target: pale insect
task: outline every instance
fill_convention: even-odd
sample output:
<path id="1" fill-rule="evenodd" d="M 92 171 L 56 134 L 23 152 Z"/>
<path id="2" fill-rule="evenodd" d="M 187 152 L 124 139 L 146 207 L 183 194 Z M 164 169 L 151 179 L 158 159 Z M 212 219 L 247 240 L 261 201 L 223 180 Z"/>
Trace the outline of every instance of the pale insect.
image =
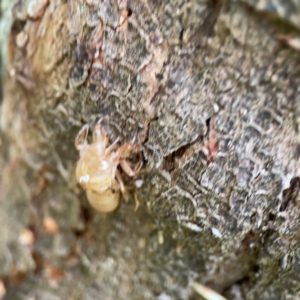
<path id="1" fill-rule="evenodd" d="M 142 165 L 142 161 L 139 162 L 133 171 L 126 160 L 132 152 L 138 152 L 138 147 L 133 145 L 134 140 L 121 146 L 117 145 L 119 138 L 109 146 L 107 134 L 101 126 L 103 119 L 108 119 L 105 117 L 99 120 L 95 126 L 93 132 L 93 140 L 91 144 L 88 145 L 87 138 L 89 127 L 88 125 L 84 125 L 78 134 L 75 140 L 75 146 L 80 153 L 80 158 L 77 164 L 76 171 L 76 178 L 78 182 L 86 192 L 88 200 L 92 207 L 101 212 L 109 212 L 114 210 L 118 206 L 120 199 L 120 191 L 121 191 L 126 201 L 128 200 L 122 178 L 117 168 L 119 164 L 124 172 L 129 176 L 133 177 L 138 173 Z"/>

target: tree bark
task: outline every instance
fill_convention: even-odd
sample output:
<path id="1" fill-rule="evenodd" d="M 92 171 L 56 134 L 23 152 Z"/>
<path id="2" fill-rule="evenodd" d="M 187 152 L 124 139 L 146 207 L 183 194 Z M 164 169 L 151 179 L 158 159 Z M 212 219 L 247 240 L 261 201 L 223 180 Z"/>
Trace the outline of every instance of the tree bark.
<path id="1" fill-rule="evenodd" d="M 155 1 L 61 0 L 2 0 L 3 101 L 1 106 L 0 199 L 0 275 L 6 290 L 5 299 L 198 299 L 192 288 L 193 282 L 200 282 L 230 299 L 295 299 L 299 297 L 300 161 L 299 127 L 300 115 L 300 68 L 299 49 L 291 42 L 299 40 L 300 20 L 300 3 L 296 0 L 246 1 L 198 0 Z M 83 125 L 89 124 L 92 129 L 99 117 L 108 115 L 109 119 L 103 123 L 111 142 L 120 136 L 120 146 L 137 136 L 135 143 L 140 146 L 144 165 L 137 177 L 132 179 L 122 175 L 131 196 L 129 203 L 122 201 L 115 213 L 99 214 L 89 206 L 84 192 L 75 182 L 75 168 L 79 155 L 74 145 L 75 137 Z"/>

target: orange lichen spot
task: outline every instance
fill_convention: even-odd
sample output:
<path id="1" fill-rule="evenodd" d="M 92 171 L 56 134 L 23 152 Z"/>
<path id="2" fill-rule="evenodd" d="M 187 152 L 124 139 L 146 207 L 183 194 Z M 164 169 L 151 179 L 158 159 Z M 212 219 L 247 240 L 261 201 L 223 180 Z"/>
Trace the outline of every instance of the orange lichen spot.
<path id="1" fill-rule="evenodd" d="M 22 230 L 19 236 L 19 240 L 21 244 L 27 246 L 31 246 L 34 242 L 34 235 L 32 231 L 26 228 Z"/>
<path id="2" fill-rule="evenodd" d="M 208 141 L 205 145 L 205 146 L 208 150 L 208 155 L 207 160 L 208 164 L 212 162 L 213 161 L 216 154 L 217 154 L 218 148 L 218 143 L 216 141 L 212 140 Z"/>
<path id="3" fill-rule="evenodd" d="M 54 267 L 49 264 L 47 264 L 45 265 L 44 274 L 45 276 L 48 280 L 49 281 L 55 284 L 59 283 L 63 278 L 64 276 L 64 271 L 60 269 Z"/>
<path id="4" fill-rule="evenodd" d="M 0 299 L 1 299 L 5 296 L 6 292 L 6 289 L 4 284 L 1 280 L 0 282 Z"/>
<path id="5" fill-rule="evenodd" d="M 58 227 L 56 222 L 53 218 L 49 217 L 45 217 L 43 220 L 43 228 L 45 229 L 46 233 L 51 234 L 56 234 L 58 230 Z"/>

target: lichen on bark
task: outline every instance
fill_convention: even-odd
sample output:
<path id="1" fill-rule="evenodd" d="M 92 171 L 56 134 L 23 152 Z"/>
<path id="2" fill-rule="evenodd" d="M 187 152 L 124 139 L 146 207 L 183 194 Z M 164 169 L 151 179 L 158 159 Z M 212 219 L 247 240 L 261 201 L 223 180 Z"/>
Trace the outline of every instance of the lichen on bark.
<path id="1" fill-rule="evenodd" d="M 25 299 L 32 297 L 45 299 L 198 299 L 190 287 L 198 281 L 231 299 L 294 299 L 299 296 L 299 150 L 299 78 L 300 65 L 299 52 L 283 43 L 279 35 L 300 34 L 299 5 L 297 1 L 271 0 L 246 1 L 196 0 L 157 1 L 43 0 L 2 0 L 3 58 L 3 101 L 1 107 L 1 169 L 0 194 L 1 218 L 0 275 L 7 291 L 4 299 Z M 103 123 L 111 142 L 118 137 L 125 143 L 137 135 L 136 143 L 141 145 L 144 167 L 135 180 L 123 176 L 132 198 L 128 203 L 122 202 L 118 210 L 110 214 L 99 214 L 89 207 L 84 192 L 76 185 L 74 172 L 78 155 L 73 143 L 77 133 L 84 124 L 94 125 L 98 118 L 108 114 L 109 120 Z M 135 212 L 135 201 L 140 203 Z"/>

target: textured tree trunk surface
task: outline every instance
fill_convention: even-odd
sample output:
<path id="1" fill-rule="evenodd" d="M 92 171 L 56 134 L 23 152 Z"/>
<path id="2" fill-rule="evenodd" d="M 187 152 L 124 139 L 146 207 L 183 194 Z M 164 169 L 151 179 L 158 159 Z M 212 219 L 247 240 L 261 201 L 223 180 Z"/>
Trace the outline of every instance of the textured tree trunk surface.
<path id="1" fill-rule="evenodd" d="M 192 289 L 194 282 L 202 283 L 231 300 L 260 300 L 300 299 L 300 87 L 300 2 L 296 0 L 164 0 L 2 0 L 1 41 L 3 60 L 3 97 L 1 105 L 0 168 L 0 292 L 4 299 L 159 299 L 201 299 Z M 75 137 L 83 125 L 88 124 L 92 128 L 100 116 L 110 116 L 103 124 L 112 143 L 119 135 L 121 145 L 137 137 L 135 143 L 140 146 L 144 165 L 138 176 L 132 179 L 121 174 L 131 196 L 128 204 L 123 201 L 115 212 L 106 214 L 96 212 L 88 204 L 85 193 L 75 182 L 75 168 L 79 155 L 74 145 Z M 133 164 L 136 157 L 128 159 Z"/>

